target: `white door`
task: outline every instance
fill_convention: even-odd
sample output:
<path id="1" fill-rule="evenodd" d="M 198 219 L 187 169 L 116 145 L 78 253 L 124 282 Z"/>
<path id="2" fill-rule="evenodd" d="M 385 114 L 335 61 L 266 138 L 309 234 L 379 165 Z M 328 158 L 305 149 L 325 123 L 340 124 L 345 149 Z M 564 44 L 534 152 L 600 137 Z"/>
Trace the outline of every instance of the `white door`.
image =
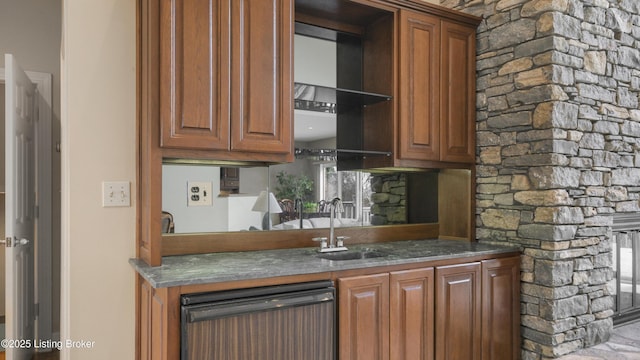
<path id="1" fill-rule="evenodd" d="M 6 81 L 5 86 L 5 204 L 6 278 L 6 339 L 10 340 L 7 349 L 7 360 L 30 359 L 33 351 L 34 327 L 34 270 L 35 198 L 35 86 L 16 62 L 12 55 L 6 53 L 5 60 Z"/>

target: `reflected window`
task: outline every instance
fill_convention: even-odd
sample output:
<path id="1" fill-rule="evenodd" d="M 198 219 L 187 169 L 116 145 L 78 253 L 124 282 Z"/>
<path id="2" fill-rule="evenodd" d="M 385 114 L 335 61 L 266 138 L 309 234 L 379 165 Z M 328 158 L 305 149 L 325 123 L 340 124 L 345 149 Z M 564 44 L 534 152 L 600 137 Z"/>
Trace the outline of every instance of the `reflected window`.
<path id="1" fill-rule="evenodd" d="M 324 197 L 318 201 L 328 201 L 337 197 L 341 199 L 343 203 L 344 212 L 338 215 L 343 218 L 356 219 L 362 221 L 363 225 L 370 225 L 370 213 L 371 195 L 370 174 L 365 172 L 355 171 L 338 171 L 335 163 L 320 164 L 321 179 L 319 192 Z"/>

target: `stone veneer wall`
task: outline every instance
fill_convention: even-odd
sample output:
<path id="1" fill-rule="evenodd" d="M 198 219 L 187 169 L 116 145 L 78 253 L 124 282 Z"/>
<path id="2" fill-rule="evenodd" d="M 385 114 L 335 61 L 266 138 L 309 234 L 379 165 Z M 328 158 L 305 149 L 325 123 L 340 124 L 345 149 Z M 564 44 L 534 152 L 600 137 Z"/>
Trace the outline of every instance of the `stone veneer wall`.
<path id="1" fill-rule="evenodd" d="M 372 225 L 378 225 L 401 224 L 407 223 L 406 198 L 406 175 L 401 173 L 394 174 L 371 175 L 371 187 L 372 191 L 371 200 L 371 217 L 370 221 Z"/>
<path id="2" fill-rule="evenodd" d="M 518 244 L 523 247 L 521 301 L 522 359 L 549 359 L 606 341 L 612 329 L 613 291 L 607 284 L 613 278 L 611 230 L 613 212 L 640 212 L 640 112 L 637 108 L 640 80 L 640 0 L 440 0 L 441 4 L 483 17 L 477 36 L 477 236 L 479 241 Z"/>

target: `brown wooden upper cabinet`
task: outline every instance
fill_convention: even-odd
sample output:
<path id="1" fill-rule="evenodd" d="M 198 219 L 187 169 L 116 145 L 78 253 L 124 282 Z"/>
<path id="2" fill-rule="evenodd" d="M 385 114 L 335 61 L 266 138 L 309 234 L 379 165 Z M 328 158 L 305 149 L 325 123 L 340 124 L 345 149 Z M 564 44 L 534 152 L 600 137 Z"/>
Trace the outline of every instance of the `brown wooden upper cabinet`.
<path id="1" fill-rule="evenodd" d="M 232 160 L 250 160 L 254 157 L 242 153 L 292 154 L 292 68 L 293 0 L 162 0 L 160 10 L 160 103 L 161 147 L 169 149 L 205 150 L 211 152 L 206 157 L 215 156 L 215 152 L 237 152 Z M 273 161 L 283 161 L 282 157 L 274 157 Z"/>
<path id="2" fill-rule="evenodd" d="M 475 27 L 449 21 L 427 14 L 401 9 L 400 14 L 399 55 L 399 89 L 398 100 L 399 106 L 397 128 L 398 142 L 396 160 L 397 165 L 422 167 L 424 161 L 436 161 L 473 164 L 475 160 Z"/>
<path id="3" fill-rule="evenodd" d="M 441 129 L 440 160 L 450 162 L 475 163 L 475 112 L 476 96 L 475 91 L 476 73 L 475 69 L 476 59 L 476 33 L 475 28 L 447 21 L 441 21 L 441 36 L 440 109 Z"/>
<path id="4" fill-rule="evenodd" d="M 274 163 L 293 161 L 292 119 L 293 109 L 293 63 L 292 58 L 294 11 L 293 0 L 138 0 L 138 90 L 139 94 L 138 185 L 138 256 L 153 266 L 160 265 L 163 253 L 160 220 L 162 209 L 161 191 L 162 187 L 162 164 L 169 159 L 189 162 L 193 160 Z"/>
<path id="5" fill-rule="evenodd" d="M 363 111 L 364 149 L 393 152 L 393 157 L 370 157 L 364 160 L 364 168 L 399 167 L 432 168 L 472 166 L 475 162 L 475 36 L 478 19 L 459 13 L 436 11 L 432 9 L 423 9 L 415 7 L 401 7 L 395 14 L 395 27 L 384 21 L 378 21 L 368 28 L 364 52 L 365 86 L 377 92 L 391 91 L 394 95 L 394 102 L 374 104 Z M 396 90 L 387 88 L 393 83 L 397 84 Z"/>

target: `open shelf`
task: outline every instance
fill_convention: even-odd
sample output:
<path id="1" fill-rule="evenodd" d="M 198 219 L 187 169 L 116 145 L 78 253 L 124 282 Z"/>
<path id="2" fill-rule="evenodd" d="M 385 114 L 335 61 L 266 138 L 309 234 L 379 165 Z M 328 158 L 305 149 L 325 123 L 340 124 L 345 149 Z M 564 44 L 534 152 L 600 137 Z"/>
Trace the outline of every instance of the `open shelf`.
<path id="1" fill-rule="evenodd" d="M 295 154 L 296 158 L 311 158 L 309 157 L 318 158 L 324 160 L 335 160 L 339 156 L 344 157 L 363 158 L 367 156 L 392 156 L 392 152 L 376 151 L 361 150 L 343 149 L 317 149 L 295 148 Z"/>
<path id="2" fill-rule="evenodd" d="M 387 95 L 348 89 L 326 87 L 322 86 L 300 83 L 294 83 L 294 99 L 295 109 L 335 113 L 337 108 L 341 106 L 365 106 L 391 100 L 391 96 Z"/>

